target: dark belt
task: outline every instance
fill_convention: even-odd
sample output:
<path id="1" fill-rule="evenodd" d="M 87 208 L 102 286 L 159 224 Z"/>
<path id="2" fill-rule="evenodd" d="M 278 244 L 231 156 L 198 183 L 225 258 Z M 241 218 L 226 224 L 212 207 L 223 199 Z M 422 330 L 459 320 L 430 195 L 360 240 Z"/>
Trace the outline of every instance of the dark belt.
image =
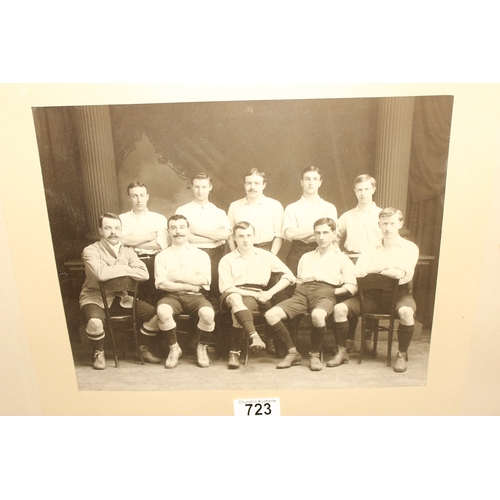
<path id="1" fill-rule="evenodd" d="M 265 246 L 272 245 L 272 241 L 268 241 L 270 242 L 263 242 L 254 244 L 254 247 L 261 248 Z"/>

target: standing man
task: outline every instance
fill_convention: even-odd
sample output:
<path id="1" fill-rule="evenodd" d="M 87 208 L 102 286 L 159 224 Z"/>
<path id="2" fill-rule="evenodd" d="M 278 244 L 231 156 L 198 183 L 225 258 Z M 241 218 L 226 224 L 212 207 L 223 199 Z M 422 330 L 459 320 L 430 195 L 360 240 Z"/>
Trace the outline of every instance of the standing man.
<path id="1" fill-rule="evenodd" d="M 215 315 L 213 307 L 206 297 L 210 288 L 211 276 L 211 269 L 210 260 L 207 254 L 189 243 L 189 223 L 183 215 L 174 215 L 168 219 L 168 231 L 172 241 L 172 245 L 158 254 L 155 260 L 155 282 L 158 289 L 164 292 L 164 297 L 157 303 L 157 311 L 160 330 L 165 334 L 169 347 L 169 354 L 165 363 L 165 368 L 175 368 L 182 353 L 181 349 L 177 341 L 175 315 L 183 313 L 191 315 L 197 314 L 198 319 L 196 339 L 197 343 L 196 349 L 198 365 L 202 367 L 208 367 L 210 363 L 207 352 L 207 347 L 215 326 L 214 319 Z"/>
<path id="2" fill-rule="evenodd" d="M 376 180 L 369 175 L 365 174 L 357 177 L 354 182 L 354 190 L 358 203 L 356 207 L 342 214 L 338 221 L 337 231 L 339 238 L 339 242 L 343 244 L 345 251 L 349 254 L 359 254 L 368 246 L 379 243 L 382 239 L 382 235 L 380 229 L 378 216 L 382 209 L 376 205 L 373 200 L 373 196 L 376 190 Z"/>
<path id="3" fill-rule="evenodd" d="M 333 312 L 335 304 L 352 296 L 357 292 L 357 285 L 352 261 L 335 246 L 336 234 L 336 225 L 334 220 L 330 218 L 321 218 L 314 223 L 314 233 L 318 247 L 314 250 L 303 255 L 298 264 L 297 286 L 292 297 L 278 304 L 266 312 L 265 316 L 268 323 L 289 352 L 282 361 L 278 364 L 276 368 L 288 368 L 293 365 L 301 364 L 302 359 L 291 338 L 290 334 L 283 321 L 305 313 L 310 312 L 313 326 L 311 334 L 310 369 L 315 372 L 322 369 L 320 354 L 323 348 L 324 335 L 326 331 L 326 319 Z M 333 331 L 337 340 L 337 330 Z"/>
<path id="4" fill-rule="evenodd" d="M 231 235 L 230 222 L 225 212 L 217 207 L 209 201 L 209 195 L 212 190 L 212 185 L 210 177 L 204 173 L 198 173 L 188 183 L 188 187 L 193 191 L 193 201 L 180 207 L 176 210 L 176 214 L 184 215 L 189 223 L 190 232 L 187 240 L 194 246 L 206 252 L 210 257 L 212 273 L 211 286 L 211 291 L 210 295 L 213 297 L 218 296 L 218 265 L 223 255 L 224 245 Z"/>
<path id="5" fill-rule="evenodd" d="M 408 359 L 407 353 L 414 331 L 414 317 L 416 310 L 416 304 L 412 294 L 411 283 L 419 255 L 419 249 L 414 243 L 401 237 L 399 233 L 404 223 L 401 211 L 390 207 L 382 210 L 379 215 L 379 224 L 382 234 L 382 241 L 363 250 L 356 264 L 355 269 L 356 276 L 361 277 L 371 273 L 379 273 L 390 277 L 399 279 L 399 286 L 395 309 L 400 319 L 398 330 L 399 349 L 394 367 L 394 372 L 404 372 L 407 368 L 406 363 Z M 367 297 L 367 310 L 374 310 L 387 311 L 391 303 L 391 297 L 384 294 L 374 297 Z M 340 304 L 334 320 L 345 321 L 345 313 L 349 310 L 359 315 L 360 307 L 358 297 L 347 300 L 344 304 Z"/>
<path id="6" fill-rule="evenodd" d="M 317 246 L 313 226 L 314 222 L 320 218 L 327 217 L 336 221 L 337 219 L 337 212 L 336 207 L 332 204 L 323 200 L 318 193 L 320 187 L 322 183 L 322 178 L 320 170 L 315 166 L 305 167 L 301 174 L 302 197 L 297 201 L 287 206 L 284 212 L 284 219 L 283 232 L 285 237 L 292 242 L 286 261 L 287 265 L 295 275 L 297 272 L 297 267 L 301 256 L 307 252 L 314 250 Z"/>
<path id="7" fill-rule="evenodd" d="M 253 319 L 252 311 L 264 311 L 271 306 L 270 301 L 279 292 L 295 282 L 295 278 L 291 272 L 279 258 L 270 252 L 254 246 L 255 230 L 249 222 L 242 221 L 236 224 L 233 230 L 233 235 L 237 248 L 223 257 L 219 265 L 219 287 L 222 294 L 220 298 L 220 306 L 222 311 L 231 310 L 233 322 L 233 326 L 230 339 L 229 368 L 236 369 L 240 367 L 239 358 L 241 344 L 246 333 L 250 336 L 251 341 L 250 350 L 254 351 L 266 347 L 256 331 Z M 264 290 L 273 273 L 283 273 L 278 282 L 268 290 Z"/>
<path id="8" fill-rule="evenodd" d="M 337 230 L 339 243 L 342 244 L 347 254 L 351 255 L 355 259 L 363 250 L 371 245 L 378 244 L 382 238 L 382 234 L 379 225 L 379 214 L 383 208 L 378 207 L 373 200 L 373 196 L 376 190 L 376 180 L 370 175 L 364 174 L 357 177 L 354 182 L 354 192 L 358 202 L 356 207 L 342 214 L 338 221 L 338 226 Z M 349 318 L 350 325 L 347 340 L 347 352 L 354 352 L 354 341 L 357 324 L 357 316 L 353 316 Z M 373 351 L 373 345 L 371 340 L 369 337 L 365 339 L 364 351 L 368 353 Z"/>
<path id="9" fill-rule="evenodd" d="M 149 196 L 146 185 L 139 182 L 133 182 L 127 186 L 128 197 L 132 207 L 131 211 L 121 214 L 120 218 L 122 222 L 122 235 L 121 239 L 124 244 L 134 248 L 139 257 L 145 264 L 148 270 L 150 278 L 144 285 L 142 289 L 145 299 L 151 304 L 156 304 L 157 298 L 156 290 L 154 284 L 154 260 L 156 255 L 168 246 L 167 223 L 166 217 L 158 213 L 149 211 L 147 207 Z"/>
<path id="10" fill-rule="evenodd" d="M 270 251 L 275 255 L 277 255 L 282 245 L 284 237 L 282 231 L 284 209 L 279 201 L 266 197 L 263 193 L 266 186 L 266 173 L 260 172 L 257 168 L 253 168 L 244 175 L 244 185 L 246 193 L 246 197 L 231 203 L 228 210 L 228 216 L 232 228 L 238 222 L 245 221 L 251 223 L 255 230 L 255 246 Z M 236 245 L 232 237 L 229 241 L 229 246 L 232 251 L 236 250 Z"/>
<path id="11" fill-rule="evenodd" d="M 129 276 L 139 281 L 146 281 L 149 276 L 146 266 L 138 257 L 133 249 L 124 246 L 120 240 L 122 225 L 118 215 L 111 213 L 105 213 L 99 217 L 98 223 L 101 239 L 83 250 L 82 256 L 85 266 L 86 278 L 79 299 L 80 306 L 87 321 L 86 332 L 91 343 L 94 354 L 94 369 L 101 370 L 105 369 L 104 344 L 105 333 L 103 325 L 106 317 L 99 282 L 123 276 Z M 139 319 L 144 322 L 141 328 L 141 342 L 140 349 L 144 360 L 151 363 L 159 363 L 161 359 L 154 357 L 148 346 L 148 335 L 157 333 L 158 325 L 155 307 L 138 299 L 137 304 L 137 311 Z M 133 307 L 133 299 L 125 292 L 114 294 L 108 294 L 106 298 L 108 305 L 112 310 L 129 309 Z"/>

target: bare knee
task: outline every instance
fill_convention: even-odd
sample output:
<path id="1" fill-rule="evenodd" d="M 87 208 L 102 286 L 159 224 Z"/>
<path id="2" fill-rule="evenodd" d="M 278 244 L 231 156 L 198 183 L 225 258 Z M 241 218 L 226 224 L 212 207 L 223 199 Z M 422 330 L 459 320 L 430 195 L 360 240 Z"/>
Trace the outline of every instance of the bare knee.
<path id="1" fill-rule="evenodd" d="M 226 298 L 226 302 L 227 304 L 232 310 L 237 311 L 247 308 L 244 306 L 242 296 L 236 293 L 231 293 L 233 294 L 229 294 Z"/>
<path id="2" fill-rule="evenodd" d="M 213 323 L 215 316 L 215 314 L 213 308 L 209 307 L 203 307 L 199 309 L 198 313 L 200 320 L 204 322 L 205 323 Z"/>
<path id="3" fill-rule="evenodd" d="M 343 303 L 339 303 L 334 306 L 334 321 L 337 322 L 343 322 L 348 320 L 348 307 Z"/>
<path id="4" fill-rule="evenodd" d="M 86 330 L 89 333 L 99 333 L 103 332 L 103 323 L 101 319 L 97 318 L 90 318 L 87 323 Z"/>
<path id="5" fill-rule="evenodd" d="M 269 325 L 273 325 L 277 323 L 283 319 L 286 315 L 282 309 L 278 307 L 274 307 L 265 312 L 265 317 L 266 321 Z"/>
<path id="6" fill-rule="evenodd" d="M 160 321 L 164 321 L 172 318 L 173 316 L 173 311 L 171 307 L 167 304 L 159 304 L 157 308 L 157 314 L 158 318 Z"/>
<path id="7" fill-rule="evenodd" d="M 398 311 L 398 313 L 401 323 L 405 325 L 413 325 L 414 323 L 414 312 L 412 308 L 407 306 L 402 306 Z"/>
<path id="8" fill-rule="evenodd" d="M 316 309 L 311 312 L 311 317 L 312 323 L 314 327 L 321 327 L 325 326 L 325 322 L 327 314 L 324 310 L 320 309 Z"/>

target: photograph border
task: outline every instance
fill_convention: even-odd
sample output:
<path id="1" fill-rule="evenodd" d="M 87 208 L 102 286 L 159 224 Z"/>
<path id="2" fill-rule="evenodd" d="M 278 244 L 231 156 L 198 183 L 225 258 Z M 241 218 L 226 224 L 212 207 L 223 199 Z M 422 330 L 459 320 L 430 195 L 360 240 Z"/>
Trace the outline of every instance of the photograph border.
<path id="1" fill-rule="evenodd" d="M 18 327 L 12 330 L 17 337 L 17 347 L 23 351 L 24 388 L 32 397 L 32 407 L 37 414 L 37 395 L 41 415 L 233 415 L 233 399 L 280 397 L 282 415 L 454 415 L 464 413 L 464 390 L 474 364 L 469 356 L 475 330 L 476 306 L 481 279 L 483 248 L 488 229 L 488 216 L 498 162 L 500 86 L 495 84 L 259 85 L 131 85 L 121 84 L 79 85 L 19 84 L 0 86 L 0 98 L 5 118 L 1 124 L 6 146 L 2 152 L 2 186 L 1 197 L 5 228 L 5 238 L 9 244 L 14 273 L 6 287 L 18 291 L 24 332 Z M 454 99 L 438 281 L 427 382 L 426 387 L 318 390 L 314 391 L 230 391 L 110 392 L 78 391 L 55 265 L 32 113 L 33 106 L 67 106 L 91 104 L 121 104 L 206 101 L 215 100 L 294 99 L 356 97 L 388 97 L 409 95 L 453 95 Z M 17 373 L 11 373 L 10 384 L 15 385 Z M 490 404 L 499 406 L 498 395 Z"/>

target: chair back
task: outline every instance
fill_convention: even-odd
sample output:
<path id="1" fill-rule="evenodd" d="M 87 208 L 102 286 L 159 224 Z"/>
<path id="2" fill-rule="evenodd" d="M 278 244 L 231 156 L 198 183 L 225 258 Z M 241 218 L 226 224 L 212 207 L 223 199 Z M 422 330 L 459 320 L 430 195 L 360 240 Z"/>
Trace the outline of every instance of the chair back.
<path id="1" fill-rule="evenodd" d="M 133 278 L 128 276 L 123 276 L 104 281 L 99 282 L 101 293 L 110 293 L 124 291 L 137 293 L 139 282 Z"/>
<path id="2" fill-rule="evenodd" d="M 364 299 L 365 293 L 369 291 L 370 293 L 377 292 L 379 293 L 388 292 L 392 294 L 392 308 L 387 314 L 392 314 L 395 307 L 399 283 L 398 279 L 389 277 L 381 274 L 372 273 L 363 277 L 357 278 L 357 282 L 362 314 L 365 313 L 365 303 Z"/>

